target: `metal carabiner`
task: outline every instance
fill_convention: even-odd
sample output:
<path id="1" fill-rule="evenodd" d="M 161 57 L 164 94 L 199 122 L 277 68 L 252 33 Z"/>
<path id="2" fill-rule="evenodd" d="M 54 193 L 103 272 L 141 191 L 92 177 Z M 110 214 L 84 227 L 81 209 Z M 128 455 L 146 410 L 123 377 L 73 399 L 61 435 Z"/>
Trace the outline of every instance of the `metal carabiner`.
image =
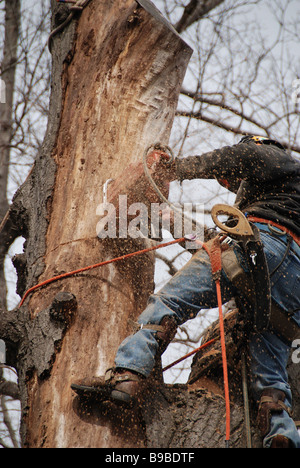
<path id="1" fill-rule="evenodd" d="M 212 208 L 211 213 L 212 218 L 215 224 L 223 231 L 234 237 L 237 236 L 237 237 L 246 238 L 253 237 L 254 233 L 250 224 L 245 216 L 241 211 L 234 207 L 224 204 L 217 204 Z M 218 216 L 225 215 L 231 216 L 239 221 L 237 223 L 234 227 L 230 227 L 218 220 Z"/>

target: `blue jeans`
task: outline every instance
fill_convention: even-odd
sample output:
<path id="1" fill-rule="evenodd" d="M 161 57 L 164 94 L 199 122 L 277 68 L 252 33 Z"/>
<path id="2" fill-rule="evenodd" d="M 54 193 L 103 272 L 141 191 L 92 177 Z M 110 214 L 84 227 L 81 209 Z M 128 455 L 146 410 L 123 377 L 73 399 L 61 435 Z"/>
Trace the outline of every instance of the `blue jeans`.
<path id="1" fill-rule="evenodd" d="M 215 283 L 212 276 L 209 258 L 204 250 L 200 250 L 192 258 L 158 293 L 150 296 L 147 307 L 137 321 L 141 324 L 159 324 L 166 315 L 174 317 L 178 326 L 197 315 L 200 309 L 208 309 L 217 307 L 217 299 Z M 291 347 L 274 333 L 266 332 L 260 334 L 253 334 L 249 343 L 251 384 L 254 398 L 258 401 L 263 390 L 267 388 L 274 388 L 284 391 L 286 395 L 285 404 L 290 408 L 292 404 L 292 397 L 286 369 Z M 272 299 L 286 312 L 295 311 L 294 319 L 300 327 L 300 247 L 293 241 L 289 253 L 278 269 L 271 277 Z M 115 360 L 116 367 L 124 368 L 135 371 L 147 377 L 151 372 L 155 364 L 155 357 L 158 351 L 158 343 L 155 337 L 156 332 L 146 329 L 141 329 L 135 334 L 125 339 L 119 348 Z M 270 233 L 267 225 L 258 224 L 270 272 L 272 273 L 281 262 L 285 254 L 288 240 L 286 235 L 275 236 Z M 269 447 L 275 434 L 282 434 L 289 438 L 296 448 L 300 448 L 300 438 L 293 421 L 285 411 L 281 414 L 272 416 L 270 432 L 264 440 L 264 446 Z M 221 285 L 222 289 L 222 298 L 224 303 L 235 297 L 238 293 L 234 286 L 222 271 Z M 239 259 L 245 254 L 235 246 L 235 251 Z"/>

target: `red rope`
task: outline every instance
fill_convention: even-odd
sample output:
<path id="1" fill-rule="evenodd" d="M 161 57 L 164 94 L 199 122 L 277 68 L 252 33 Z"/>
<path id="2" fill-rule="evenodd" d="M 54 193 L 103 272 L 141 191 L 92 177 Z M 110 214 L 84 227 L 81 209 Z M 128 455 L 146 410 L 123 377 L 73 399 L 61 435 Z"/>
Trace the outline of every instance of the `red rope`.
<path id="1" fill-rule="evenodd" d="M 76 270 L 62 274 L 44 281 L 34 286 L 27 290 L 22 299 L 18 307 L 20 308 L 24 303 L 29 294 L 42 287 L 59 280 L 70 277 L 83 272 L 97 268 L 132 257 L 143 254 L 165 247 L 185 241 L 185 237 L 178 239 L 165 243 L 138 251 L 134 252 L 102 262 Z"/>
<path id="2" fill-rule="evenodd" d="M 168 365 L 162 369 L 162 372 L 164 372 L 191 356 L 204 349 L 215 342 L 216 340 L 217 339 L 213 339 L 205 343 L 199 347 L 190 352 L 177 360 Z"/>
<path id="3" fill-rule="evenodd" d="M 229 390 L 228 373 L 228 369 L 226 351 L 225 335 L 224 326 L 222 304 L 220 279 L 216 280 L 217 295 L 219 312 L 220 333 L 222 356 L 223 369 L 224 389 L 225 394 L 226 416 L 226 442 L 228 443 L 230 439 L 230 399 Z"/>
<path id="4" fill-rule="evenodd" d="M 289 235 L 293 238 L 293 239 L 298 245 L 300 248 L 300 237 L 295 234 L 287 228 L 279 224 L 272 221 L 259 218 L 252 216 L 248 216 L 248 220 L 255 223 L 260 223 L 270 225 L 275 227 Z"/>
<path id="5" fill-rule="evenodd" d="M 228 377 L 228 368 L 226 352 L 225 332 L 224 328 L 223 311 L 222 307 L 223 305 L 222 300 L 220 278 L 221 278 L 222 262 L 221 256 L 222 252 L 221 245 L 222 238 L 217 237 L 208 244 L 201 243 L 202 247 L 206 250 L 210 258 L 212 270 L 213 277 L 216 285 L 218 306 L 219 314 L 220 334 L 222 357 L 223 372 L 224 388 L 226 411 L 226 446 L 229 447 L 230 433 L 230 401 Z"/>

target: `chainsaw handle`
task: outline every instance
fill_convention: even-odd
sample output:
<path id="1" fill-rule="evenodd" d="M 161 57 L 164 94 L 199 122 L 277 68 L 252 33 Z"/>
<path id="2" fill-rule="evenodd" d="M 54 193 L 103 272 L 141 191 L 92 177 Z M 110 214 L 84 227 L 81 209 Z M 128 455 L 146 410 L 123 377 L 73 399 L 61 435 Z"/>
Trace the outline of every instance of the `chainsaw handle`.
<path id="1" fill-rule="evenodd" d="M 241 237 L 249 237 L 254 236 L 254 234 L 250 224 L 245 216 L 241 211 L 234 207 L 224 204 L 217 204 L 212 208 L 211 215 L 214 222 L 221 230 L 229 234 Z M 238 219 L 237 225 L 233 227 L 229 227 L 219 221 L 218 216 L 224 214 L 233 217 L 234 219 Z"/>

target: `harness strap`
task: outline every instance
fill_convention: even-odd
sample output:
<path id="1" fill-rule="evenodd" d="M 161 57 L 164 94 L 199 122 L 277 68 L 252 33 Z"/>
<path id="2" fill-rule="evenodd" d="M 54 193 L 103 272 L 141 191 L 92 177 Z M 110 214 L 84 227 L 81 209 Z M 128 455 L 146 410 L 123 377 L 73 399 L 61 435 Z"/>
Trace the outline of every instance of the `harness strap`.
<path id="1" fill-rule="evenodd" d="M 261 434 L 263 438 L 270 432 L 270 428 L 271 420 L 273 414 L 279 414 L 285 411 L 291 416 L 291 409 L 286 406 L 284 402 L 286 398 L 285 392 L 272 388 L 266 388 L 262 393 L 261 398 L 259 403 L 258 414 L 258 424 Z"/>
<path id="2" fill-rule="evenodd" d="M 112 385 L 116 385 L 117 383 L 133 381 L 140 382 L 140 377 L 137 375 L 132 373 L 128 374 L 124 373 L 125 374 L 118 375 L 115 368 L 111 368 L 106 371 L 105 375 L 104 380 L 106 383 L 110 383 Z"/>
<path id="3" fill-rule="evenodd" d="M 205 243 L 197 241 L 207 253 L 210 259 L 213 278 L 216 284 L 218 308 L 219 312 L 220 335 L 223 371 L 224 388 L 226 412 L 226 448 L 229 447 L 230 436 L 231 428 L 230 429 L 231 421 L 230 398 L 229 388 L 228 369 L 226 347 L 224 323 L 223 316 L 221 286 L 222 260 L 222 249 L 221 240 L 223 236 L 222 234 Z"/>
<path id="4" fill-rule="evenodd" d="M 141 330 L 149 330 L 157 332 L 165 332 L 165 328 L 163 325 L 149 324 L 141 324 L 130 319 L 129 318 L 128 323 L 133 330 L 134 334 L 135 333 Z"/>
<path id="5" fill-rule="evenodd" d="M 276 403 L 277 406 L 281 409 L 285 411 L 291 416 L 292 412 L 290 408 L 286 405 L 285 405 L 283 401 L 279 400 Z M 260 400 L 260 405 L 262 405 L 266 403 L 274 403 L 274 399 L 272 397 L 268 396 L 262 396 Z"/>
<path id="6" fill-rule="evenodd" d="M 274 227 L 284 232 L 288 235 L 292 237 L 293 239 L 297 244 L 300 248 L 300 237 L 287 228 L 279 224 L 272 221 L 252 216 L 248 216 L 248 220 L 254 223 L 260 223 L 269 225 Z"/>

